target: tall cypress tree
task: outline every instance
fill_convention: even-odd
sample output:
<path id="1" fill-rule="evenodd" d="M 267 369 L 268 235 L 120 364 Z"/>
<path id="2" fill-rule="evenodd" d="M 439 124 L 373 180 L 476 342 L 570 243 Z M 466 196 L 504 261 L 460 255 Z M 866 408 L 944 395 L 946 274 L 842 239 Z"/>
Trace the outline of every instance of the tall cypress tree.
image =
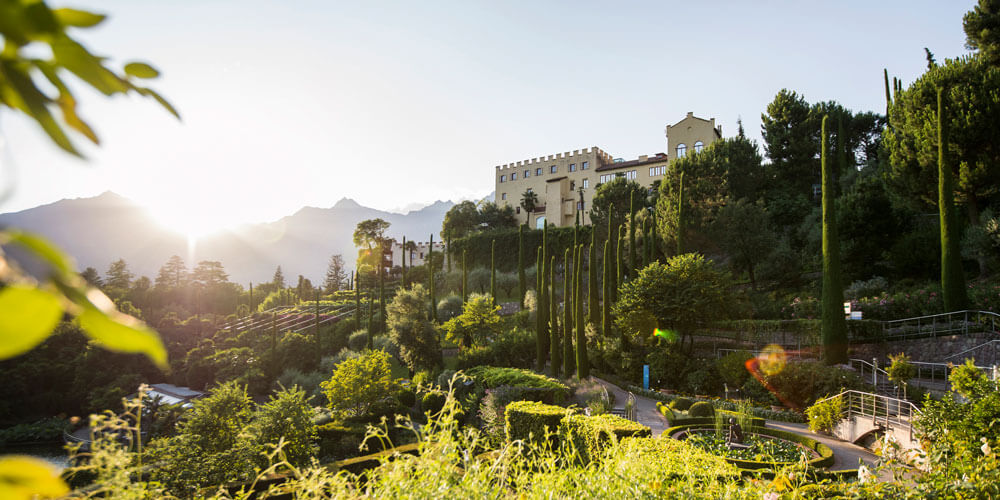
<path id="1" fill-rule="evenodd" d="M 450 236 L 445 243 L 445 253 L 447 260 L 447 273 L 451 273 L 452 269 L 451 254 L 451 247 L 450 243 L 451 241 Z"/>
<path id="2" fill-rule="evenodd" d="M 497 303 L 496 294 L 496 280 L 495 257 L 495 238 L 491 242 L 491 264 L 490 271 L 491 279 L 490 284 L 491 304 L 495 307 Z"/>
<path id="3" fill-rule="evenodd" d="M 827 126 L 828 116 L 823 116 L 821 130 L 822 218 L 823 286 L 822 291 L 822 335 L 824 343 L 825 361 L 828 365 L 847 362 L 847 344 L 846 325 L 843 309 L 843 289 L 840 274 L 839 245 L 835 207 L 835 186 L 833 176 L 833 167 L 828 160 L 828 141 Z M 844 141 L 839 139 L 839 150 Z"/>
<path id="4" fill-rule="evenodd" d="M 628 270 L 627 274 L 629 279 L 633 279 L 637 266 L 635 243 L 635 219 L 636 213 L 634 195 L 635 191 L 631 191 L 630 194 L 629 230 L 628 239 L 629 237 L 629 255 Z"/>
<path id="5" fill-rule="evenodd" d="M 547 327 L 547 304 L 545 298 L 544 288 L 545 282 L 544 277 L 545 269 L 543 257 L 543 250 L 540 246 L 537 250 L 537 268 L 536 309 L 536 371 L 541 372 L 545 364 L 546 352 L 546 343 L 543 339 L 548 334 Z"/>
<path id="6" fill-rule="evenodd" d="M 385 280 L 384 278 L 385 274 L 384 271 L 379 274 L 379 310 L 380 316 L 379 331 L 384 334 L 387 331 L 385 295 Z"/>
<path id="7" fill-rule="evenodd" d="M 597 276 L 596 231 L 592 230 L 592 235 L 588 263 L 588 321 L 593 324 L 596 328 L 600 320 L 598 282 Z"/>
<path id="8" fill-rule="evenodd" d="M 884 81 L 886 104 L 886 118 L 888 124 L 889 111 L 890 111 L 892 99 L 891 99 L 889 82 L 887 70 L 888 69 L 884 68 Z"/>
<path id="9" fill-rule="evenodd" d="M 612 294 L 610 288 L 612 285 L 610 278 L 611 273 L 609 265 L 610 259 L 610 239 L 606 239 L 604 245 L 603 263 L 604 273 L 603 291 L 604 290 L 602 305 L 602 335 L 607 336 L 610 334 L 611 328 L 610 309 L 611 311 L 611 298 Z"/>
<path id="10" fill-rule="evenodd" d="M 526 274 L 525 269 L 523 241 L 524 233 L 524 225 L 518 225 L 518 262 L 519 284 L 519 304 L 520 310 L 524 310 L 525 305 L 524 300 L 526 292 Z"/>
<path id="11" fill-rule="evenodd" d="M 551 370 L 552 376 L 557 378 L 561 376 L 562 362 L 562 355 L 561 351 L 562 347 L 560 339 L 561 334 L 558 323 L 558 316 L 557 299 L 555 295 L 555 266 L 556 260 L 555 255 L 551 256 L 548 268 L 548 289 L 542 292 L 547 294 L 549 298 L 550 310 L 549 318 L 550 330 L 550 352 Z"/>
<path id="12" fill-rule="evenodd" d="M 624 251 L 624 243 L 625 239 L 623 233 L 625 227 L 621 226 L 619 228 L 618 254 L 617 256 L 617 281 L 619 285 L 623 284 L 625 281 L 624 267 L 626 267 Z"/>
<path id="13" fill-rule="evenodd" d="M 461 290 L 462 288 L 462 298 L 463 304 L 467 302 L 468 294 L 468 279 L 467 256 L 467 250 L 463 250 L 462 263 L 463 273 Z"/>
<path id="14" fill-rule="evenodd" d="M 686 222 L 685 217 L 684 183 L 684 171 L 682 170 L 679 174 L 679 179 L 677 210 L 677 223 L 676 250 L 678 255 L 683 254 L 685 245 L 684 238 L 684 230 Z"/>
<path id="15" fill-rule="evenodd" d="M 322 347 L 322 341 L 319 334 L 320 296 L 319 288 L 314 291 L 314 337 L 317 350 L 316 360 L 321 357 Z"/>
<path id="16" fill-rule="evenodd" d="M 360 295 L 360 288 L 359 284 L 360 280 L 360 276 L 359 271 L 355 271 L 354 287 L 355 291 L 355 330 L 360 330 L 361 326 L 361 318 Z"/>
<path id="17" fill-rule="evenodd" d="M 401 286 L 405 288 L 406 284 L 406 276 L 407 272 L 406 263 L 406 256 L 408 252 L 406 246 L 406 238 L 404 235 L 402 239 L 401 264 Z"/>
<path id="18" fill-rule="evenodd" d="M 659 262 L 660 258 L 659 240 L 656 215 L 656 211 L 654 210 L 652 211 L 651 234 L 651 244 L 652 258 L 654 262 Z"/>
<path id="19" fill-rule="evenodd" d="M 429 292 L 431 313 L 430 317 L 434 323 L 438 322 L 436 297 L 435 282 L 435 271 L 433 261 L 433 232 L 430 236 L 427 264 L 429 277 Z"/>
<path id="20" fill-rule="evenodd" d="M 573 281 L 576 258 L 575 247 L 572 249 L 567 247 L 565 251 L 563 277 L 564 282 L 563 305 L 563 341 L 564 353 L 563 360 L 565 377 L 569 378 L 573 376 L 575 372 L 575 353 L 573 339 L 574 318 L 573 320 L 574 307 L 572 299 L 574 291 L 574 283 Z"/>
<path id="21" fill-rule="evenodd" d="M 954 211 L 952 171 L 948 163 L 947 150 L 948 133 L 943 88 L 937 92 L 938 110 L 938 144 L 939 196 L 938 200 L 940 227 L 941 255 L 941 283 L 945 310 L 954 311 L 966 309 L 968 303 L 959 247 L 960 234 Z"/>
<path id="22" fill-rule="evenodd" d="M 583 263 L 584 247 L 581 243 L 578 252 L 580 258 L 576 264 L 576 328 L 576 355 L 577 375 L 580 380 L 585 379 L 589 377 L 589 362 L 587 354 L 587 345 L 585 329 L 584 311 L 582 295 L 583 283 Z"/>
<path id="23" fill-rule="evenodd" d="M 644 251 L 645 255 L 644 260 L 644 267 L 652 263 L 653 259 L 652 233 L 650 219 L 646 218 L 644 225 L 645 229 L 644 232 Z"/>

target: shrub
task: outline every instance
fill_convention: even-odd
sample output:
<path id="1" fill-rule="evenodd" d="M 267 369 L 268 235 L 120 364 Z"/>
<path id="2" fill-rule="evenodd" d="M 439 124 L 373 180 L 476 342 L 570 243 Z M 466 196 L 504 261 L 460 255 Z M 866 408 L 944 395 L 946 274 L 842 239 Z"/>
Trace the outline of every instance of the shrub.
<path id="1" fill-rule="evenodd" d="M 452 294 L 440 300 L 437 305 L 438 315 L 439 320 L 443 322 L 451 319 L 461 314 L 463 307 L 462 297 Z"/>
<path id="2" fill-rule="evenodd" d="M 525 369 L 492 367 L 488 366 L 479 366 L 464 372 L 486 388 L 505 386 L 521 389 L 526 393 L 536 393 L 541 400 L 551 404 L 559 404 L 565 402 L 569 395 L 569 388 L 557 380 Z"/>
<path id="3" fill-rule="evenodd" d="M 681 397 L 673 400 L 670 404 L 670 408 L 674 410 L 681 411 L 688 411 L 694 402 L 688 398 Z"/>
<path id="4" fill-rule="evenodd" d="M 844 290 L 845 300 L 855 300 L 866 297 L 877 296 L 888 289 L 888 282 L 884 277 L 876 276 L 868 280 L 860 280 L 852 283 Z"/>
<path id="5" fill-rule="evenodd" d="M 564 417 L 560 426 L 560 439 L 564 446 L 571 446 L 581 462 L 585 464 L 597 459 L 602 456 L 606 447 L 613 442 L 618 442 L 627 437 L 651 437 L 651 430 L 644 425 L 615 416 L 606 414 L 597 416 L 569 415 Z"/>
<path id="6" fill-rule="evenodd" d="M 855 372 L 813 361 L 801 361 L 797 362 L 789 362 L 776 374 L 763 376 L 769 385 L 777 392 L 778 399 L 790 406 L 798 408 L 804 408 L 810 405 L 820 398 L 826 395 L 839 393 L 846 389 L 865 390 L 869 387 Z"/>
<path id="7" fill-rule="evenodd" d="M 359 357 L 347 360 L 338 365 L 330 379 L 320 384 L 332 410 L 345 416 L 366 414 L 374 403 L 384 398 L 395 390 L 397 384 L 392 378 L 388 353 L 381 351 L 368 351 Z"/>
<path id="8" fill-rule="evenodd" d="M 500 306 L 493 306 L 493 298 L 488 295 L 472 294 L 467 301 L 459 314 L 444 323 L 443 328 L 449 341 L 467 348 L 476 345 L 489 344 L 499 336 L 503 329 L 503 322 L 499 314 Z"/>
<path id="9" fill-rule="evenodd" d="M 808 418 L 809 429 L 814 432 L 832 432 L 842 417 L 843 402 L 841 397 L 839 396 L 817 402 L 805 410 Z"/>
<path id="10" fill-rule="evenodd" d="M 686 378 L 687 386 L 690 391 L 696 394 L 709 394 L 718 392 L 719 386 L 719 378 L 710 367 L 702 368 L 689 372 Z"/>
<path id="11" fill-rule="evenodd" d="M 394 395 L 396 400 L 402 405 L 406 407 L 411 408 L 415 406 L 416 402 L 416 395 L 412 388 L 403 388 L 398 391 Z"/>
<path id="12" fill-rule="evenodd" d="M 911 358 L 903 353 L 889 356 L 891 363 L 887 370 L 888 376 L 890 380 L 899 384 L 905 384 L 911 379 L 916 376 L 916 367 L 910 362 Z"/>
<path id="13" fill-rule="evenodd" d="M 711 403 L 705 401 L 701 401 L 691 405 L 688 411 L 688 415 L 691 417 L 710 417 L 714 416 L 714 408 Z"/>
<path id="14" fill-rule="evenodd" d="M 366 329 L 363 329 L 352 332 L 348 339 L 348 347 L 353 351 L 359 352 L 364 350 L 366 348 L 368 341 L 368 333 Z"/>
<path id="15" fill-rule="evenodd" d="M 332 422 L 317 426 L 317 432 L 319 448 L 319 456 L 324 459 L 337 459 L 355 455 L 359 452 L 359 448 L 366 434 L 366 426 L 361 424 L 346 424 L 338 422 Z"/>
<path id="16" fill-rule="evenodd" d="M 412 378 L 412 383 L 416 386 L 427 386 L 432 380 L 432 373 L 428 370 L 423 370 L 416 373 Z"/>
<path id="17" fill-rule="evenodd" d="M 458 369 L 467 369 L 482 365 L 507 366 L 521 368 L 529 368 L 534 366 L 536 351 L 536 341 L 534 333 L 520 327 L 515 327 L 499 335 L 496 340 L 486 345 L 463 349 L 459 354 L 457 362 Z"/>
<path id="18" fill-rule="evenodd" d="M 539 442 L 548 432 L 549 438 L 556 442 L 560 423 L 569 410 L 565 408 L 532 401 L 518 401 L 507 405 L 505 412 L 505 433 L 508 441 L 521 440 Z"/>
<path id="19" fill-rule="evenodd" d="M 749 376 L 749 372 L 746 366 L 746 362 L 754 357 L 749 351 L 741 351 L 727 354 L 716 361 L 716 368 L 723 382 L 727 384 L 730 390 L 736 389 L 742 386 L 746 381 Z"/>
<path id="20" fill-rule="evenodd" d="M 440 391 L 434 390 L 424 394 L 421 401 L 421 408 L 424 413 L 438 414 L 444 406 L 447 396 Z"/>

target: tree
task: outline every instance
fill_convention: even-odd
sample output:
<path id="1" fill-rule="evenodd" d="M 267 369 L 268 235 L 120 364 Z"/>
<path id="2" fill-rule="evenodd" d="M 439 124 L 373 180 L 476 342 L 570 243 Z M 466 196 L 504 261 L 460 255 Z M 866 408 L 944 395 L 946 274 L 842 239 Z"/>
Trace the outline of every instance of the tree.
<path id="1" fill-rule="evenodd" d="M 520 226 L 518 233 L 518 284 L 519 310 L 524 310 L 525 308 L 524 300 L 527 290 L 527 289 L 524 254 L 524 226 Z"/>
<path id="2" fill-rule="evenodd" d="M 355 246 L 364 248 L 371 252 L 380 247 L 385 240 L 385 234 L 391 223 L 379 218 L 360 221 L 357 225 L 353 235 L 353 241 Z"/>
<path id="3" fill-rule="evenodd" d="M 129 270 L 126 261 L 120 258 L 111 264 L 106 274 L 105 284 L 109 289 L 128 290 L 131 284 L 134 274 Z"/>
<path id="4" fill-rule="evenodd" d="M 543 293 L 546 289 L 544 251 L 544 245 L 537 247 L 536 266 L 536 293 L 537 297 L 536 318 L 536 371 L 541 371 L 545 363 L 547 343 L 543 338 L 549 334 L 548 329 L 548 318 L 546 317 L 548 312 L 547 294 Z"/>
<path id="5" fill-rule="evenodd" d="M 774 187 L 791 196 L 801 197 L 811 193 L 811 187 L 818 179 L 818 166 L 816 159 L 818 152 L 817 136 L 819 124 L 810 106 L 802 96 L 788 89 L 781 89 L 761 116 L 765 155 L 771 160 L 770 175 Z"/>
<path id="6" fill-rule="evenodd" d="M 828 117 L 824 116 L 821 123 L 822 217 L 822 252 L 823 270 L 822 293 L 822 316 L 821 331 L 824 348 L 824 361 L 828 364 L 847 363 L 847 332 L 843 308 L 843 286 L 840 271 L 839 239 L 837 233 L 835 192 L 831 162 L 828 161 L 827 146 L 827 125 Z M 843 142 L 838 147 L 838 159 L 843 157 Z"/>
<path id="7" fill-rule="evenodd" d="M 477 230 L 479 225 L 480 219 L 478 210 L 475 203 L 471 201 L 462 201 L 454 206 L 446 212 L 442 224 L 441 237 L 446 239 L 461 238 Z"/>
<path id="8" fill-rule="evenodd" d="M 535 210 L 538 205 L 538 197 L 536 193 L 529 189 L 522 194 L 520 206 L 526 213 L 525 225 L 527 225 L 531 218 L 530 216 Z"/>
<path id="9" fill-rule="evenodd" d="M 316 425 L 313 421 L 314 410 L 305 391 L 296 385 L 279 391 L 271 395 L 268 401 L 257 406 L 254 412 L 253 420 L 248 429 L 256 442 L 264 444 L 277 444 L 281 439 L 285 443 L 282 452 L 288 462 L 296 466 L 307 466 L 319 450 L 314 443 L 317 439 Z"/>
<path id="10" fill-rule="evenodd" d="M 963 28 L 966 35 L 966 47 L 972 50 L 978 50 L 982 56 L 995 66 L 1000 64 L 1000 3 L 996 0 L 979 0 L 977 5 L 963 16 Z"/>
<path id="11" fill-rule="evenodd" d="M 80 275 L 85 281 L 89 285 L 93 287 L 99 288 L 104 286 L 104 282 L 99 273 L 95 268 L 91 267 L 87 267 Z"/>
<path id="12" fill-rule="evenodd" d="M 565 251 L 563 265 L 563 314 L 561 338 L 562 338 L 563 352 L 562 362 L 564 366 L 565 377 L 570 378 L 574 374 L 575 368 L 575 353 L 573 347 L 574 308 L 572 303 L 573 291 L 573 276 L 574 262 L 573 258 L 575 249 L 567 247 Z"/>
<path id="13" fill-rule="evenodd" d="M 484 202 L 479 208 L 479 226 L 484 230 L 506 229 L 516 227 L 517 223 L 514 209 L 510 205 L 500 206 L 493 202 Z"/>
<path id="14" fill-rule="evenodd" d="M 168 260 L 159 270 L 155 283 L 156 288 L 162 289 L 181 288 L 187 284 L 188 274 L 186 266 L 182 258 L 174 254 Z"/>
<path id="15" fill-rule="evenodd" d="M 197 286 L 204 288 L 209 288 L 218 286 L 229 283 L 229 278 L 221 262 L 217 261 L 206 261 L 200 261 L 191 274 L 191 281 Z"/>
<path id="16" fill-rule="evenodd" d="M 938 185 L 939 197 L 938 202 L 941 240 L 941 283 L 945 307 L 948 312 L 965 309 L 968 301 L 966 296 L 964 275 L 961 264 L 961 256 L 959 250 L 959 230 L 954 212 L 952 172 L 948 163 L 948 124 L 944 97 L 946 89 L 938 89 L 937 98 Z"/>
<path id="17" fill-rule="evenodd" d="M 443 328 L 448 339 L 466 348 L 476 345 L 485 345 L 496 339 L 503 332 L 503 321 L 499 314 L 500 306 L 494 305 L 491 296 L 474 293 L 464 305 L 461 314 L 444 323 Z"/>
<path id="18" fill-rule="evenodd" d="M 725 319 L 730 316 L 735 298 L 731 290 L 731 276 L 726 272 L 718 270 L 711 261 L 698 254 L 689 253 L 672 257 L 665 263 L 654 263 L 641 271 L 637 278 L 626 283 L 621 288 L 618 301 L 613 306 L 615 321 L 622 333 L 640 341 L 652 339 L 655 328 L 667 329 L 678 332 L 682 341 L 688 338 L 700 326 L 712 321 Z"/>
<path id="19" fill-rule="evenodd" d="M 387 321 L 392 341 L 400 347 L 400 355 L 404 363 L 413 371 L 436 368 L 442 364 L 441 350 L 438 335 L 428 316 L 429 294 L 422 284 L 415 284 L 411 289 L 398 291 L 387 307 Z"/>
<path id="20" fill-rule="evenodd" d="M 595 191 L 590 210 L 590 216 L 591 224 L 595 227 L 605 227 L 614 228 L 624 223 L 630 208 L 630 200 L 633 196 L 639 200 L 645 200 L 647 189 L 636 182 L 622 177 L 617 177 L 611 181 L 598 185 Z"/>
<path id="21" fill-rule="evenodd" d="M 339 290 L 342 288 L 347 278 L 347 272 L 346 272 L 342 255 L 331 255 L 324 281 L 324 288 L 326 293 L 330 294 Z"/>
<path id="22" fill-rule="evenodd" d="M 733 267 L 746 272 L 753 288 L 757 286 L 755 270 L 770 254 L 776 243 L 776 238 L 770 227 L 766 211 L 763 205 L 759 203 L 755 204 L 744 199 L 740 199 L 723 207 L 719 212 L 713 229 L 720 246 L 731 259 Z"/>
<path id="23" fill-rule="evenodd" d="M 286 284 L 284 276 L 280 265 L 278 265 L 276 269 L 272 278 L 271 284 L 278 290 L 283 290 Z"/>
<path id="24" fill-rule="evenodd" d="M 585 329 L 585 322 L 583 300 L 583 281 L 584 277 L 583 273 L 584 249 L 581 243 L 577 250 L 577 254 L 575 274 L 575 291 L 574 295 L 575 301 L 576 339 L 576 361 L 577 375 L 580 380 L 589 379 L 589 363 L 587 355 L 587 343 Z"/>
<path id="25" fill-rule="evenodd" d="M 559 330 L 558 318 L 557 299 L 555 293 L 555 255 L 551 255 L 550 262 L 548 268 L 549 276 L 546 290 L 542 290 L 540 293 L 547 294 L 550 308 L 549 315 L 549 327 L 550 339 L 549 346 L 550 350 L 549 355 L 552 376 L 557 378 L 561 375 L 562 359 L 560 329 Z"/>
<path id="26" fill-rule="evenodd" d="M 382 400 L 396 389 L 396 384 L 391 375 L 390 355 L 382 350 L 368 350 L 358 357 L 345 360 L 337 365 L 330 379 L 321 383 L 321 387 L 328 400 L 328 407 L 335 413 L 342 416 L 360 416 L 367 415 L 374 404 Z"/>

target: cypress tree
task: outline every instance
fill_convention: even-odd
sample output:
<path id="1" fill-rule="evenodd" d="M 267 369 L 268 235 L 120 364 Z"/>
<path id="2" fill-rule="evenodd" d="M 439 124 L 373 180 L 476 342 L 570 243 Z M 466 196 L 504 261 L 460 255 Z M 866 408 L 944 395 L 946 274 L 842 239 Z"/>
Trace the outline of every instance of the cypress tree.
<path id="1" fill-rule="evenodd" d="M 597 326 L 600 320 L 599 305 L 599 298 L 596 261 L 597 263 L 596 246 L 596 231 L 592 230 L 592 234 L 590 250 L 588 262 L 588 302 L 588 312 L 589 322 Z"/>
<path id="2" fill-rule="evenodd" d="M 583 308 L 582 290 L 583 286 L 583 265 L 584 245 L 579 245 L 579 258 L 576 264 L 576 320 L 576 353 L 577 375 L 580 380 L 585 379 L 589 377 L 589 363 L 587 353 L 587 346 Z"/>
<path id="3" fill-rule="evenodd" d="M 467 257 L 467 250 L 463 250 L 462 263 L 463 270 L 462 283 L 462 298 L 463 304 L 467 301 L 468 293 L 468 280 Z"/>
<path id="4" fill-rule="evenodd" d="M 680 255 L 684 253 L 684 228 L 685 224 L 684 195 L 684 173 L 682 170 L 679 175 L 678 199 L 677 212 L 677 234 L 676 239 L 677 249 L 677 254 Z"/>
<path id="5" fill-rule="evenodd" d="M 375 334 L 374 328 L 374 301 L 375 291 L 373 286 L 369 293 L 368 302 L 368 309 L 367 328 L 368 332 L 366 348 L 369 350 L 373 350 L 373 338 Z"/>
<path id="6" fill-rule="evenodd" d="M 406 238 L 404 235 L 402 239 L 401 264 L 401 286 L 405 288 L 406 284 L 406 254 L 408 253 L 406 247 Z"/>
<path id="7" fill-rule="evenodd" d="M 253 313 L 254 308 L 253 295 L 253 287 L 252 282 L 253 281 L 249 282 L 249 296 L 248 301 L 249 299 L 248 308 L 249 314 L 252 315 Z"/>
<path id="8" fill-rule="evenodd" d="M 884 81 L 886 104 L 886 117 L 888 123 L 889 112 L 891 105 L 892 99 L 891 99 L 889 82 L 887 70 L 888 69 L 884 68 Z"/>
<path id="9" fill-rule="evenodd" d="M 360 301 L 359 278 L 359 271 L 355 271 L 354 285 L 355 293 L 355 323 L 356 325 L 355 330 L 360 330 L 361 326 L 361 312 Z"/>
<path id="10" fill-rule="evenodd" d="M 319 289 L 314 291 L 314 336 L 317 349 L 317 358 L 319 358 L 319 355 L 322 351 L 322 343 L 321 338 L 319 334 L 319 310 L 320 296 Z"/>
<path id="11" fill-rule="evenodd" d="M 839 247 L 835 208 L 835 186 L 833 176 L 833 167 L 828 160 L 828 142 L 827 127 L 828 115 L 822 118 L 821 135 L 822 209 L 822 243 L 823 265 L 822 310 L 822 335 L 824 343 L 825 362 L 829 364 L 843 363 L 847 361 L 846 351 L 847 345 L 846 324 L 843 309 L 843 290 L 840 274 Z M 842 148 L 844 141 L 840 135 L 838 150 Z"/>
<path id="12" fill-rule="evenodd" d="M 495 307 L 497 303 L 496 294 L 496 281 L 495 258 L 495 238 L 491 242 L 491 265 L 490 269 L 491 279 L 490 284 L 491 304 Z"/>
<path id="13" fill-rule="evenodd" d="M 628 236 L 629 240 L 629 253 L 628 272 L 627 274 L 630 280 L 634 278 L 634 274 L 637 268 L 636 252 L 635 245 L 635 216 L 636 214 L 634 196 L 634 190 L 630 194 L 629 232 Z"/>
<path id="14" fill-rule="evenodd" d="M 645 255 L 644 264 L 647 266 L 653 262 L 653 249 L 652 226 L 651 222 L 649 218 L 647 218 L 645 224 L 644 245 Z"/>
<path id="15" fill-rule="evenodd" d="M 660 258 L 658 230 L 657 226 L 656 211 L 654 210 L 652 211 L 651 234 L 651 246 L 652 258 L 654 262 L 659 262 Z"/>
<path id="16" fill-rule="evenodd" d="M 945 119 L 944 89 L 938 89 L 937 99 L 938 105 L 938 144 L 939 196 L 938 200 L 940 227 L 941 255 L 941 283 L 945 310 L 950 311 L 964 310 L 967 306 L 965 281 L 961 263 L 961 257 L 958 245 L 960 236 L 954 211 L 952 170 L 948 164 L 947 151 L 948 130 Z"/>
<path id="17" fill-rule="evenodd" d="M 447 260 L 447 273 L 451 273 L 452 269 L 451 254 L 451 244 L 450 246 L 451 239 L 449 238 L 446 240 L 445 253 Z"/>
<path id="18" fill-rule="evenodd" d="M 526 292 L 526 279 L 523 242 L 524 230 L 525 225 L 518 225 L 518 262 L 519 284 L 519 304 L 520 310 L 524 310 L 525 305 L 524 300 Z"/>
<path id="19" fill-rule="evenodd" d="M 573 342 L 573 334 L 574 322 L 573 318 L 574 308 L 572 299 L 574 290 L 573 280 L 574 276 L 573 270 L 575 267 L 573 263 L 576 261 L 575 248 L 566 248 L 565 252 L 563 278 L 564 282 L 563 307 L 563 343 L 564 353 L 563 360 L 565 377 L 570 378 L 574 375 L 575 369 L 575 354 Z"/>
<path id="20" fill-rule="evenodd" d="M 380 315 L 379 332 L 383 333 L 387 331 L 385 295 L 385 283 L 384 279 L 385 273 L 380 267 L 379 282 L 379 311 Z"/>
<path id="21" fill-rule="evenodd" d="M 611 323 L 610 314 L 612 293 L 610 291 L 611 286 L 609 261 L 610 253 L 610 238 L 604 244 L 603 264 L 604 272 L 604 279 L 603 286 L 604 292 L 602 304 L 602 335 L 609 336 L 611 329 Z"/>
<path id="22" fill-rule="evenodd" d="M 548 288 L 542 292 L 548 294 L 550 307 L 550 352 L 551 370 L 552 376 L 557 378 L 561 376 L 562 358 L 560 336 L 561 335 L 558 323 L 558 313 L 557 300 L 555 294 L 555 267 L 556 259 L 554 254 L 550 259 L 550 263 L 548 267 Z"/>
<path id="23" fill-rule="evenodd" d="M 433 232 L 430 236 L 427 264 L 429 277 L 429 292 L 431 312 L 430 316 L 434 324 L 438 322 L 436 302 L 435 283 L 435 276 L 433 260 Z"/>
<path id="24" fill-rule="evenodd" d="M 625 281 L 624 269 L 625 265 L 624 244 L 624 234 L 623 236 L 624 227 L 620 225 L 619 230 L 618 250 L 617 263 L 617 281 L 619 285 L 623 284 Z"/>
<path id="25" fill-rule="evenodd" d="M 545 282 L 544 277 L 545 268 L 544 263 L 542 246 L 537 249 L 538 258 L 537 261 L 538 284 L 536 296 L 536 371 L 541 372 L 544 366 L 546 355 L 546 343 L 543 339 L 547 336 L 547 318 L 546 312 L 547 304 L 545 300 L 544 287 Z"/>

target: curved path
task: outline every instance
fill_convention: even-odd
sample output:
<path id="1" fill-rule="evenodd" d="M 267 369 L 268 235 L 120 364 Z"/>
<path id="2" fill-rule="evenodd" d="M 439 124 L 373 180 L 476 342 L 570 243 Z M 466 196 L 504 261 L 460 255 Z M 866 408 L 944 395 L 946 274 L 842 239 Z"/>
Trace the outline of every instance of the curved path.
<path id="1" fill-rule="evenodd" d="M 835 461 L 833 466 L 828 470 L 848 470 L 857 468 L 860 460 L 869 468 L 880 458 L 863 447 L 828 436 L 812 433 L 805 424 L 771 421 L 767 421 L 766 427 L 792 432 L 814 439 L 828 446 L 834 451 Z M 667 421 L 656 408 L 656 400 L 635 394 L 636 402 L 636 416 L 638 422 L 651 428 L 653 436 L 659 436 L 668 426 Z M 615 393 L 615 407 L 621 407 L 627 399 L 628 392 L 611 383 L 596 377 L 591 377 L 595 380 L 605 386 L 608 391 Z"/>

